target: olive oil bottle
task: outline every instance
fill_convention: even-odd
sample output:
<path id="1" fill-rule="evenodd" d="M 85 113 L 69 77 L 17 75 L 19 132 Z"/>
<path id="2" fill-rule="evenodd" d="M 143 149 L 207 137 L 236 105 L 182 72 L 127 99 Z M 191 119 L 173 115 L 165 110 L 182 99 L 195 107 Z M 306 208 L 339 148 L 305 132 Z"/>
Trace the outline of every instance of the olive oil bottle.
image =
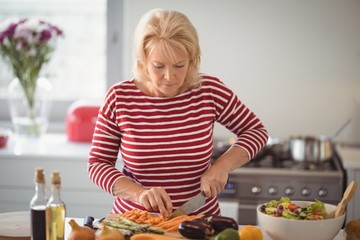
<path id="1" fill-rule="evenodd" d="M 65 228 L 65 218 L 66 212 L 65 203 L 61 199 L 61 177 L 59 171 L 53 171 L 51 175 L 51 195 L 47 203 L 46 208 L 46 240 L 64 240 Z"/>
<path id="2" fill-rule="evenodd" d="M 45 176 L 43 168 L 35 168 L 35 179 L 34 177 L 35 184 L 35 194 L 31 200 L 30 204 L 31 226 L 31 240 L 46 240 L 46 205 L 47 203 L 45 191 Z"/>

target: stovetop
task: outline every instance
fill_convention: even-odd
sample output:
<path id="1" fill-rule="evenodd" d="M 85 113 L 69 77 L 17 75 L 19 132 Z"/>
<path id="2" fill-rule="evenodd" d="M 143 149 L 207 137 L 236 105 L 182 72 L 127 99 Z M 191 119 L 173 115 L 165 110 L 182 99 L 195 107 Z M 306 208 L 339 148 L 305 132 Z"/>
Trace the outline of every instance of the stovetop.
<path id="1" fill-rule="evenodd" d="M 318 162 L 306 161 L 297 161 L 291 158 L 290 154 L 280 154 L 272 152 L 265 153 L 259 152 L 259 154 L 246 164 L 242 167 L 251 168 L 270 168 L 283 169 L 301 171 L 334 171 L 338 170 L 333 158 L 325 161 Z M 269 151 L 265 149 L 261 151 Z"/>
<path id="2" fill-rule="evenodd" d="M 329 172 L 341 170 L 341 166 L 335 161 L 337 161 L 335 156 L 325 161 L 320 161 L 316 162 L 312 161 L 297 161 L 292 159 L 290 150 L 288 142 L 283 142 L 285 143 L 267 145 L 252 159 L 246 164 L 241 167 L 244 168 L 269 169 L 282 169 L 292 171 L 321 172 Z M 214 161 L 231 145 L 223 143 L 214 146 L 214 153 L 212 157 Z"/>

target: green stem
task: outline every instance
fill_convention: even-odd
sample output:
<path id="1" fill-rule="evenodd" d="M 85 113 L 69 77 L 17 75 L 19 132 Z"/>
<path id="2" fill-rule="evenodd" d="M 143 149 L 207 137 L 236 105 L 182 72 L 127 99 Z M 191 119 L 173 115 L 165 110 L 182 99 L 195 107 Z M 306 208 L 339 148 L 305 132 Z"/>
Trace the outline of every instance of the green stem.
<path id="1" fill-rule="evenodd" d="M 36 118 L 35 101 L 34 101 L 36 89 L 36 80 L 34 81 L 35 83 L 30 86 L 26 87 L 25 87 L 23 83 L 25 81 L 21 81 L 19 80 L 22 86 L 23 90 L 25 94 L 27 104 L 29 112 L 29 117 L 32 123 L 28 128 L 28 132 L 37 136 L 40 136 L 41 132 L 40 126 L 38 124 L 36 120 Z"/>

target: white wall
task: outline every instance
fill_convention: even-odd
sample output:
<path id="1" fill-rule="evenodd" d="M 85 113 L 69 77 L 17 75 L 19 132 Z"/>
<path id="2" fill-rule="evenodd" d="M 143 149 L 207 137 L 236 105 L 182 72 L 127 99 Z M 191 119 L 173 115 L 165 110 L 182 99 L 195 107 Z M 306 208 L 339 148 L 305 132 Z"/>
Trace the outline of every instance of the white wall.
<path id="1" fill-rule="evenodd" d="M 238 94 L 242 100 L 261 118 L 273 137 L 286 138 L 292 134 L 319 134 L 331 135 L 348 117 L 353 116 L 351 124 L 338 136 L 337 141 L 360 142 L 360 0 L 316 0 L 312 1 L 264 0 L 229 0 L 225 1 L 211 0 L 182 1 L 155 0 L 124 0 L 124 44 L 124 79 L 132 78 L 132 34 L 141 15 L 150 9 L 158 7 L 177 10 L 186 13 L 198 30 L 202 48 L 202 71 L 220 78 Z M 230 135 L 221 127 L 217 127 L 217 135 Z"/>

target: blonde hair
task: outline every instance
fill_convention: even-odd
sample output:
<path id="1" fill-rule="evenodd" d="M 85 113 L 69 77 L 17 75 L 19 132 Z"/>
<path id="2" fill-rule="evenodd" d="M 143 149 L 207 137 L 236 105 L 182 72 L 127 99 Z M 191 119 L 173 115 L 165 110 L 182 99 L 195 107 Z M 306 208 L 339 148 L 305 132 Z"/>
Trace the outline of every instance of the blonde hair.
<path id="1" fill-rule="evenodd" d="M 189 67 L 185 78 L 184 87 L 187 88 L 199 85 L 200 79 L 199 69 L 200 67 L 200 46 L 197 31 L 188 18 L 183 14 L 177 11 L 158 9 L 153 9 L 143 15 L 139 22 L 135 31 L 135 63 L 134 68 L 135 78 L 140 81 L 148 79 L 146 64 L 149 53 L 158 45 L 162 48 L 164 53 L 169 59 L 174 60 L 174 49 L 178 49 L 186 53 L 189 58 Z"/>

